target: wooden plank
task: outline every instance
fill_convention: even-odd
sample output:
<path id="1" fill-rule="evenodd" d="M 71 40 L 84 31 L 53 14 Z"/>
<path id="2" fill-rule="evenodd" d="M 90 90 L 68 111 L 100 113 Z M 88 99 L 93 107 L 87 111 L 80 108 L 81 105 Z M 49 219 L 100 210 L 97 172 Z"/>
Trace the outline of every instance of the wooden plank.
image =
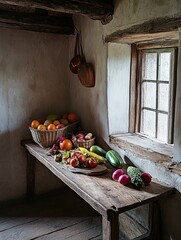
<path id="1" fill-rule="evenodd" d="M 154 39 L 160 41 L 161 39 L 165 40 L 166 39 L 171 39 L 173 40 L 178 39 L 178 29 L 181 25 L 181 15 L 177 15 L 175 16 L 163 17 L 150 20 L 145 22 L 141 24 L 135 25 L 125 29 L 118 30 L 111 34 L 107 36 L 106 35 L 105 41 L 108 42 L 133 43 L 135 43 L 152 40 Z"/>
<path id="2" fill-rule="evenodd" d="M 9 1 L 0 0 L 0 3 L 10 7 L 13 6 L 23 7 L 37 9 L 43 9 L 53 11 L 66 13 L 75 14 L 85 15 L 93 19 L 101 20 L 106 18 L 107 17 L 112 15 L 114 9 L 113 4 L 111 0 L 94 0 L 90 1 L 86 0 L 87 1 L 81 0 L 68 0 L 70 1 L 64 0 L 60 1 L 54 0 L 49 1 L 49 0 L 40 1 L 36 0 L 7 0 Z"/>
<path id="3" fill-rule="evenodd" d="M 110 137 L 111 143 L 115 144 L 119 147 L 126 151 L 130 151 L 138 156 L 143 157 L 147 159 L 153 160 L 153 161 L 158 163 L 161 162 L 171 162 L 171 161 L 173 154 L 173 148 L 172 146 L 167 144 L 161 143 L 152 139 L 139 134 L 130 133 L 126 134 L 114 135 Z"/>
<path id="4" fill-rule="evenodd" d="M 39 219 L 35 217 L 30 217 L 34 215 L 41 217 L 42 220 L 45 216 L 49 218 L 49 217 L 55 216 L 49 220 L 52 221 L 55 217 L 61 219 L 61 216 L 64 220 L 64 216 L 70 216 L 71 219 L 73 215 L 74 216 L 82 216 L 79 218 L 86 215 L 83 213 L 86 213 L 89 217 L 84 220 L 80 223 L 74 224 L 66 228 L 60 229 L 47 234 L 47 232 L 44 233 L 38 238 L 43 240 L 54 239 L 73 239 L 71 240 L 88 239 L 98 240 L 102 239 L 102 234 L 101 217 L 99 216 L 93 215 L 93 217 L 90 217 L 90 212 L 85 211 L 85 208 L 82 208 L 82 204 L 76 200 L 76 195 L 70 195 L 65 191 L 62 199 L 61 196 L 60 191 L 58 192 L 52 193 L 49 195 L 46 194 L 42 199 L 38 199 L 30 204 L 26 202 L 22 208 L 22 204 L 15 206 L 8 210 L 4 211 L 7 215 L 12 217 L 2 217 L 0 219 L 0 229 L 3 230 L 9 229 L 14 227 L 21 228 L 23 224 L 38 220 Z M 124 213 L 119 215 L 120 235 L 121 239 L 133 239 L 145 233 L 149 229 L 146 229 L 131 217 Z M 76 205 L 78 209 L 76 212 L 71 210 L 74 209 L 73 205 Z M 28 216 L 26 217 L 14 217 L 15 215 L 22 216 Z M 78 210 L 81 213 L 77 214 Z M 66 195 L 66 198 L 63 197 Z M 72 203 L 72 198 L 73 200 L 73 204 Z M 62 211 L 64 212 L 62 215 Z M 31 224 L 30 227 L 31 230 Z M 19 230 L 16 231 L 19 232 Z"/>
<path id="5" fill-rule="evenodd" d="M 138 43 L 136 46 L 138 50 L 147 49 L 153 49 L 166 48 L 170 47 L 168 48 L 177 47 L 178 49 L 178 40 L 174 40 L 162 41 L 154 41 L 153 39 L 153 41 Z"/>
<path id="6" fill-rule="evenodd" d="M 106 240 L 119 240 L 119 216 L 118 214 L 113 212 L 112 210 L 109 214 L 108 218 L 104 217 L 102 217 L 102 224 L 103 232 L 102 230 L 103 235 L 103 239 Z"/>
<path id="7" fill-rule="evenodd" d="M 38 238 L 38 240 L 48 240 L 67 239 L 71 240 L 90 239 L 94 239 L 94 237 L 101 236 L 102 231 L 101 224 L 101 217 L 97 218 L 89 218 L 83 221 L 79 224 L 74 224 L 66 228 L 59 231 L 52 232 L 51 234 L 45 235 L 45 234 L 41 237 Z"/>
<path id="8" fill-rule="evenodd" d="M 50 233 L 64 229 L 76 224 L 77 226 L 82 224 L 87 218 L 73 217 L 62 217 L 60 218 L 43 218 L 27 223 L 12 228 L 2 232 L 0 232 L 0 239 L 7 240 L 11 239 L 22 240 L 28 240 L 40 237 L 43 235 L 50 234 Z"/>
<path id="9" fill-rule="evenodd" d="M 70 35 L 68 34 L 74 34 L 74 26 L 73 21 L 71 16 L 50 16 L 46 13 L 47 14 L 43 14 L 38 12 L 24 12 L 5 11 L 1 10 L 0 13 L 0 27 L 19 29 L 34 31 L 45 32 L 58 33 Z"/>
<path id="10" fill-rule="evenodd" d="M 22 217 L 0 217 L 0 232 L 2 232 L 10 229 L 16 227 L 20 226 L 24 224 L 30 223 L 34 221 L 37 221 L 39 218 Z"/>
<path id="11" fill-rule="evenodd" d="M 26 169 L 27 173 L 27 196 L 28 200 L 32 200 L 35 192 L 35 161 L 33 157 L 28 153 L 27 154 L 27 165 Z"/>
<path id="12" fill-rule="evenodd" d="M 106 217 L 108 213 L 107 211 L 110 210 L 120 213 L 136 207 L 156 200 L 163 197 L 168 194 L 172 193 L 172 189 L 154 182 L 153 182 L 148 186 L 144 186 L 140 191 L 130 187 L 126 187 L 112 180 L 111 176 L 113 171 L 112 169 L 109 169 L 107 173 L 101 176 L 93 177 L 79 174 L 75 174 L 68 171 L 64 168 L 62 164 L 55 162 L 51 156 L 46 155 L 47 150 L 40 148 L 37 144 L 33 143 L 24 143 L 25 148 L 44 165 L 52 172 L 86 201 L 97 211 L 102 215 Z"/>
<path id="13" fill-rule="evenodd" d="M 136 221 L 136 220 L 130 217 L 126 214 L 125 215 L 124 213 L 119 215 L 119 234 L 121 239 L 134 239 L 144 235 L 148 233 L 148 229 L 147 229 Z"/>
<path id="14" fill-rule="evenodd" d="M 131 49 L 131 73 L 130 90 L 130 101 L 129 120 L 130 118 L 129 125 L 129 132 L 135 132 L 136 110 L 136 100 L 137 94 L 136 90 L 137 90 L 136 86 L 137 86 L 136 82 L 137 76 L 137 49 L 135 44 L 132 44 Z"/>

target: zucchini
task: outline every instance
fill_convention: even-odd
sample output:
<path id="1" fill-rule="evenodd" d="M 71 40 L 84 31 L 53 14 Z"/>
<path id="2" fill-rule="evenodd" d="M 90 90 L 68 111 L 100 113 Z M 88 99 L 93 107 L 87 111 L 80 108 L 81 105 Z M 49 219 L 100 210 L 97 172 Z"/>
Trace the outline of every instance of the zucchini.
<path id="1" fill-rule="evenodd" d="M 90 151 L 95 153 L 101 156 L 105 157 L 106 155 L 106 151 L 100 147 L 96 145 L 94 145 L 90 147 Z"/>
<path id="2" fill-rule="evenodd" d="M 116 168 L 122 168 L 125 164 L 123 160 L 117 152 L 113 150 L 109 150 L 106 154 L 106 158 L 111 165 Z"/>

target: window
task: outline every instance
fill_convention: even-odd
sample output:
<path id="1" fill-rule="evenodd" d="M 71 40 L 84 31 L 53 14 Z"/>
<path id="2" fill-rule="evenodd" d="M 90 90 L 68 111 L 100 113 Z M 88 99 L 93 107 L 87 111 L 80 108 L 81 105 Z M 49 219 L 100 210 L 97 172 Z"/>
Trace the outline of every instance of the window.
<path id="1" fill-rule="evenodd" d="M 168 143 L 173 143 L 173 132 L 174 110 L 175 88 L 175 70 L 176 48 L 165 48 L 163 49 L 143 49 L 138 51 L 138 68 L 137 77 L 136 84 L 137 82 L 136 105 L 136 121 L 135 130 L 140 133 L 157 139 L 163 142 Z"/>

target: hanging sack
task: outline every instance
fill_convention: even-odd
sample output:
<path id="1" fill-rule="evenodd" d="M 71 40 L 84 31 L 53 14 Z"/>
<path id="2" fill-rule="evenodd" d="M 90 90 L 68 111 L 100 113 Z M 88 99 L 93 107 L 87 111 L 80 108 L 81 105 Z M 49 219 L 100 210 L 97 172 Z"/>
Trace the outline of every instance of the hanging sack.
<path id="1" fill-rule="evenodd" d="M 79 69 L 78 70 L 78 77 L 82 85 L 86 87 L 94 87 L 95 85 L 95 81 L 94 72 L 92 64 L 84 62 L 84 63 L 81 64 Z"/>
<path id="2" fill-rule="evenodd" d="M 80 53 L 82 57 L 82 61 L 78 69 L 78 77 L 82 85 L 86 87 L 94 87 L 95 85 L 95 80 L 94 71 L 93 67 L 91 63 L 87 63 L 83 52 L 82 46 L 82 42 L 80 40 L 79 44 L 80 48 Z"/>
<path id="3" fill-rule="evenodd" d="M 82 61 L 82 57 L 80 53 L 80 48 L 79 39 L 79 35 L 77 32 L 76 39 L 74 53 L 74 57 L 72 58 L 70 62 L 69 67 L 72 73 L 76 74 L 78 73 L 78 69 L 80 66 Z"/>

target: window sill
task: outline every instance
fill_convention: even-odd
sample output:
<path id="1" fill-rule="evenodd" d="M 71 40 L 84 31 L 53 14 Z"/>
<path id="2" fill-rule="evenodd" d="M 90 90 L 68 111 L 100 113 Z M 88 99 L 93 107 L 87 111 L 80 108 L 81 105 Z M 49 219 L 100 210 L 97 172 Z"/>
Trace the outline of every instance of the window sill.
<path id="1" fill-rule="evenodd" d="M 173 154 L 173 145 L 167 144 L 162 143 L 151 139 L 144 136 L 140 134 L 132 133 L 124 133 L 126 134 L 111 135 L 110 138 L 110 142 L 120 148 L 127 152 L 133 153 L 135 155 L 142 158 L 150 160 L 156 164 L 166 168 L 171 171 L 181 175 L 181 166 L 172 162 Z"/>

